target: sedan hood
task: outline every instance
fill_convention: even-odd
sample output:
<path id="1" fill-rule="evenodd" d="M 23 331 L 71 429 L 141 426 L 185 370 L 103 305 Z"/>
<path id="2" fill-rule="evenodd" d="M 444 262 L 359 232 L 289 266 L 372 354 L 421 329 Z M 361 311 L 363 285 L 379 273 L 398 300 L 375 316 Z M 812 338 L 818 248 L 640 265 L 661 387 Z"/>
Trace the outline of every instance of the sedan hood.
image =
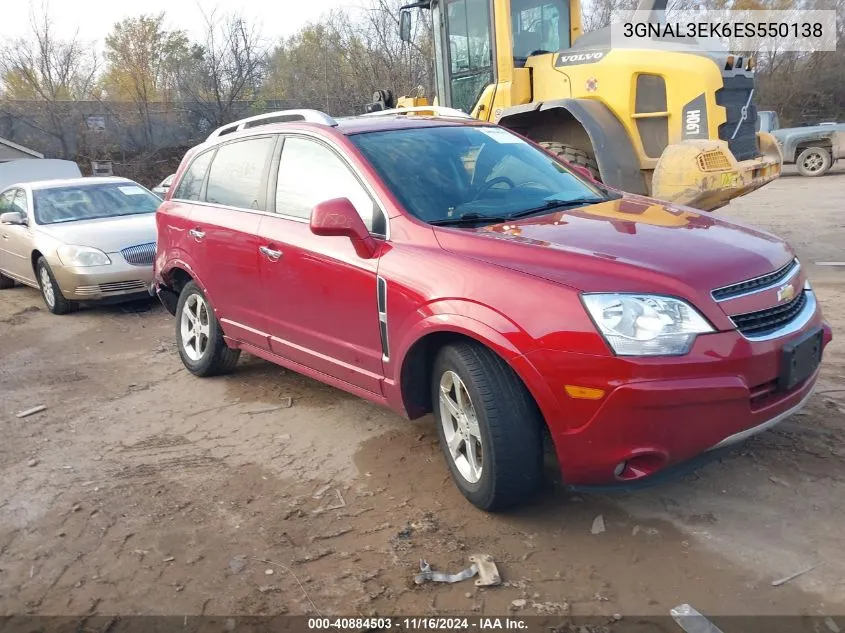
<path id="1" fill-rule="evenodd" d="M 39 225 L 38 230 L 66 244 L 94 247 L 108 253 L 115 253 L 127 247 L 156 242 L 155 213 L 128 216 L 96 219 L 44 225 Z"/>
<path id="2" fill-rule="evenodd" d="M 768 273 L 786 264 L 794 255 L 789 246 L 777 237 L 755 229 L 727 222 L 693 210 L 634 196 L 627 196 L 585 207 L 472 230 L 436 228 L 435 232 L 442 247 L 447 250 L 545 278 L 583 291 L 659 291 L 685 294 L 688 290 L 707 291 Z"/>

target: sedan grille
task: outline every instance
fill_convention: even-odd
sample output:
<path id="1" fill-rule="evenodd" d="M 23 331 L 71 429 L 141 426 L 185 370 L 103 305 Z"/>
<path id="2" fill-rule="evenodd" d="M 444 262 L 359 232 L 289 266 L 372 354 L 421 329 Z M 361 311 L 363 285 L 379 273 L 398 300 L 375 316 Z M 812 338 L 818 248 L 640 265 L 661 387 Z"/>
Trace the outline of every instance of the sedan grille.
<path id="1" fill-rule="evenodd" d="M 765 336 L 792 322 L 803 309 L 807 302 L 806 292 L 802 291 L 799 295 L 789 302 L 775 307 L 745 314 L 735 315 L 731 317 L 738 330 L 745 336 L 752 336 L 756 337 Z"/>
<path id="2" fill-rule="evenodd" d="M 156 252 L 156 242 L 129 247 L 121 251 L 121 254 L 129 264 L 137 266 L 152 266 Z"/>
<path id="3" fill-rule="evenodd" d="M 799 265 L 798 260 L 793 260 L 781 268 L 771 273 L 752 279 L 720 288 L 712 291 L 713 298 L 717 301 L 722 301 L 767 288 L 767 287 L 779 284 L 790 278 L 797 269 Z"/>
<path id="4" fill-rule="evenodd" d="M 76 295 L 82 295 L 93 296 L 103 294 L 138 291 L 142 291 L 146 290 L 146 286 L 142 280 L 132 280 L 131 281 L 113 282 L 87 286 L 80 286 L 75 289 Z"/>

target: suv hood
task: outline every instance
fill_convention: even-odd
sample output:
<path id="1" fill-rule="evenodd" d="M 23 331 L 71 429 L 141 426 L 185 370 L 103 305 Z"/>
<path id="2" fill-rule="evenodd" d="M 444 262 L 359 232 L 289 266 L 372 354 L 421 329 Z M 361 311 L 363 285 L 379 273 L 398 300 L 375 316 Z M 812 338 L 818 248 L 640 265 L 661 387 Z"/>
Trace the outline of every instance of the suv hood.
<path id="1" fill-rule="evenodd" d="M 534 275 L 584 291 L 670 292 L 687 295 L 690 290 L 703 292 L 768 273 L 786 264 L 795 255 L 787 244 L 771 234 L 697 213 L 693 210 L 634 196 L 625 197 L 589 206 L 471 230 L 437 227 L 434 234 L 444 249 L 473 258 Z"/>
<path id="2" fill-rule="evenodd" d="M 135 215 L 112 217 L 42 225 L 38 225 L 38 231 L 67 244 L 93 247 L 108 253 L 115 253 L 127 247 L 156 242 L 155 212 Z"/>

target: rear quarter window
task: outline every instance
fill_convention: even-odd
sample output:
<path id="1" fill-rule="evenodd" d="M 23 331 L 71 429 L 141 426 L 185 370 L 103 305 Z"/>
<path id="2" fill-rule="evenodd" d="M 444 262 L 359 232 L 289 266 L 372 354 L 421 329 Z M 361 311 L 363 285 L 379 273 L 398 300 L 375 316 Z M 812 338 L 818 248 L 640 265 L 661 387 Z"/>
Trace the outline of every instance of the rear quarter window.
<path id="1" fill-rule="evenodd" d="M 202 186 L 212 158 L 214 154 L 214 150 L 209 150 L 197 156 L 192 162 L 183 175 L 173 196 L 174 199 L 178 199 L 196 201 L 201 199 Z"/>

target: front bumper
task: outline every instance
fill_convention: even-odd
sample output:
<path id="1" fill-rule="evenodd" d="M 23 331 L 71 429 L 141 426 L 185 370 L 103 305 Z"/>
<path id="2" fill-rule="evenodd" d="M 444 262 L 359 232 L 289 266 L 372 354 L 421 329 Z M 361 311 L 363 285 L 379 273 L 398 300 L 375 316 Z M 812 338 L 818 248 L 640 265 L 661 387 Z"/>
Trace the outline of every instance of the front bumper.
<path id="1" fill-rule="evenodd" d="M 53 272 L 62 294 L 69 300 L 83 302 L 94 302 L 116 300 L 147 294 L 153 278 L 153 265 L 145 266 L 130 265 L 117 254 L 108 255 L 113 263 L 103 266 L 81 267 L 70 267 L 52 264 Z"/>
<path id="2" fill-rule="evenodd" d="M 689 140 L 670 145 L 663 152 L 653 174 L 651 196 L 658 199 L 665 200 L 707 211 L 715 210 L 727 204 L 731 199 L 744 195 L 765 185 L 780 175 L 783 161 L 781 152 L 773 136 L 764 132 L 757 132 L 761 156 L 743 161 L 737 161 L 731 152 L 726 141 L 716 140 Z"/>
<path id="3" fill-rule="evenodd" d="M 809 398 L 818 377 L 818 372 L 790 391 L 778 391 L 777 382 L 783 345 L 813 328 L 823 326 L 825 347 L 832 338 L 830 327 L 818 315 L 799 333 L 770 341 L 752 343 L 733 331 L 699 336 L 688 356 L 667 358 L 592 357 L 548 350 L 527 355 L 558 400 L 552 414 L 544 410 L 565 483 L 581 486 L 605 485 L 642 479 L 715 448 L 723 448 L 765 430 L 799 410 Z M 603 390 L 606 394 L 599 400 L 575 399 L 563 390 L 568 383 Z"/>

